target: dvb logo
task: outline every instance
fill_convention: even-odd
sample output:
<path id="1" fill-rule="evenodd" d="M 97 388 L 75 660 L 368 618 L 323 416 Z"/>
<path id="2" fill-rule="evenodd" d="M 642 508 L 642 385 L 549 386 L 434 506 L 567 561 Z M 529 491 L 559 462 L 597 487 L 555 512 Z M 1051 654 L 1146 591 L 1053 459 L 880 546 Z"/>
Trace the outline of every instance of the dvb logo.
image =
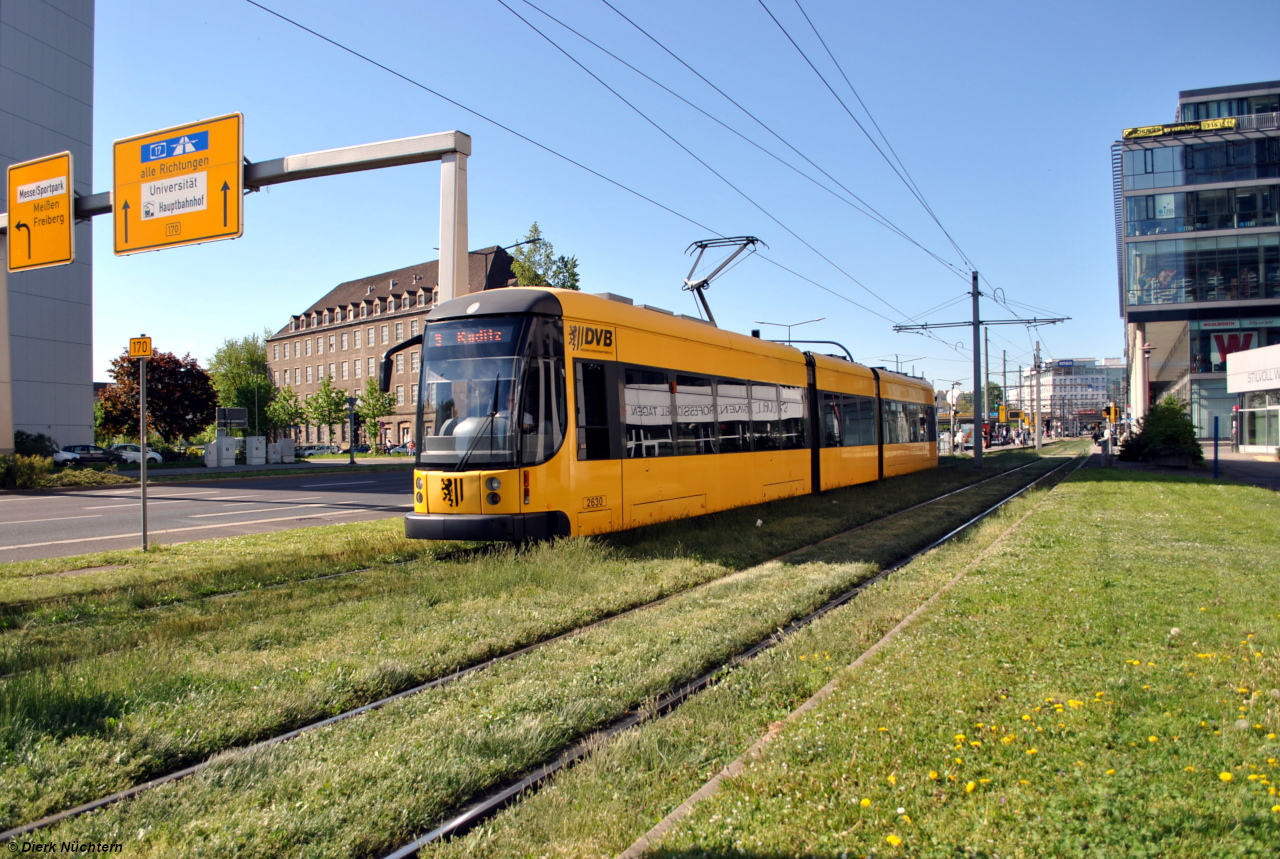
<path id="1" fill-rule="evenodd" d="M 593 348 L 600 349 L 613 349 L 613 330 L 606 328 L 598 328 L 580 325 L 570 325 L 568 335 L 569 342 L 571 349 L 577 350 Z"/>

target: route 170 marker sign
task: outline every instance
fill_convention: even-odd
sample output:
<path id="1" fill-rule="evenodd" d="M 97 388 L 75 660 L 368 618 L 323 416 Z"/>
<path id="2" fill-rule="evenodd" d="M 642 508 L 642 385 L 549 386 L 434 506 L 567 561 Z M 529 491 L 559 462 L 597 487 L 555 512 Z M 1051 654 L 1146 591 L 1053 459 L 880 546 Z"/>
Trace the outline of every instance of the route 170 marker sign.
<path id="1" fill-rule="evenodd" d="M 243 234 L 243 116 L 237 113 L 115 141 L 113 155 L 114 169 L 113 192 L 114 252 L 119 255 L 239 237 Z"/>

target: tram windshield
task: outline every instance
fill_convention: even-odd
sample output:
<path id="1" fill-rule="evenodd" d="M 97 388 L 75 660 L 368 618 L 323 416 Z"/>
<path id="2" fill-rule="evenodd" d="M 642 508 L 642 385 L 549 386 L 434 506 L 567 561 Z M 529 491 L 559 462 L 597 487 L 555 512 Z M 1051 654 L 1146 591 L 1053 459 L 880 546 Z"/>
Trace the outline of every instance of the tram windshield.
<path id="1" fill-rule="evenodd" d="M 560 447 L 567 420 L 564 398 L 563 347 L 559 323 L 535 317 L 488 317 L 475 319 L 430 321 L 425 330 L 418 419 L 421 441 L 418 459 L 420 466 L 443 470 L 501 469 L 543 461 Z"/>

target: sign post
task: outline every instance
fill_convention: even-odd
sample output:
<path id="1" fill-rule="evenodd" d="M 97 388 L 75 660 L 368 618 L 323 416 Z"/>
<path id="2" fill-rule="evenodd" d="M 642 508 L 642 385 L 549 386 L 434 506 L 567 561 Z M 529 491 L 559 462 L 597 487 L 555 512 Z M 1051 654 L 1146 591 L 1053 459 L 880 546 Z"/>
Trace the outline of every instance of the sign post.
<path id="1" fill-rule="evenodd" d="M 358 401 L 356 397 L 347 397 L 346 402 L 348 409 L 349 433 L 349 465 L 355 465 L 355 441 L 356 437 L 355 416 L 355 407 Z"/>
<path id="2" fill-rule="evenodd" d="M 141 524 L 142 548 L 144 552 L 148 551 L 147 498 L 147 450 L 146 441 L 147 437 L 146 400 L 146 363 L 152 352 L 152 339 L 144 334 L 137 338 L 131 338 L 129 346 L 130 356 L 139 359 L 139 403 L 140 407 L 139 430 L 141 505 Z"/>
<path id="3" fill-rule="evenodd" d="M 72 190 L 73 184 L 72 157 L 69 151 L 30 161 L 13 164 L 8 167 L 8 223 L 11 233 L 7 257 L 8 271 L 13 272 L 67 264 L 74 262 L 74 219 Z"/>
<path id="4" fill-rule="evenodd" d="M 114 171 L 113 185 L 114 253 L 119 255 L 239 237 L 243 234 L 242 212 L 244 177 L 242 115 L 238 113 L 115 141 L 113 153 Z"/>

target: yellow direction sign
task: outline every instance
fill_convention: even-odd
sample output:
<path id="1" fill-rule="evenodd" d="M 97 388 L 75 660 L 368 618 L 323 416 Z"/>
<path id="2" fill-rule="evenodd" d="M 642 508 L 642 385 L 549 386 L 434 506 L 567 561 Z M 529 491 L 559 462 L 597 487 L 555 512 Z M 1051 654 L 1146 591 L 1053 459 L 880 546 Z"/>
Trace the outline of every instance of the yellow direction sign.
<path id="1" fill-rule="evenodd" d="M 131 338 L 129 345 L 129 354 L 131 358 L 150 358 L 152 355 L 152 341 L 150 337 L 144 336 L 143 337 Z"/>
<path id="2" fill-rule="evenodd" d="M 63 152 L 36 160 L 13 164 L 8 167 L 8 271 L 12 272 L 71 263 L 74 259 L 74 216 L 72 190 L 73 175 L 71 152 Z"/>
<path id="3" fill-rule="evenodd" d="M 243 174 L 242 114 L 237 113 L 114 142 L 113 216 L 114 220 L 114 252 L 119 255 L 242 236 Z"/>

